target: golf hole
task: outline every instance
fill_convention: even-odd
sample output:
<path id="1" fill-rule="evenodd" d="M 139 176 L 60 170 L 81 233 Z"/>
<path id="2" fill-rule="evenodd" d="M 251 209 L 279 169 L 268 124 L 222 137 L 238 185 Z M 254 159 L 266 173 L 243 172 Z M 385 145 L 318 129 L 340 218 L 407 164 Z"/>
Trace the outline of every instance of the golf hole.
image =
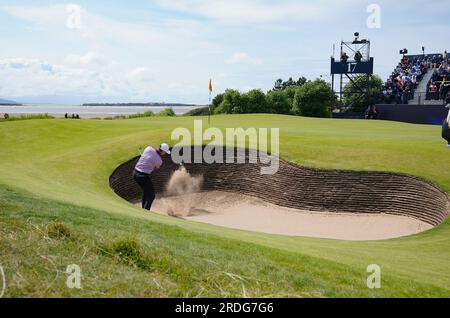
<path id="1" fill-rule="evenodd" d="M 229 164 L 185 164 L 182 169 L 167 157 L 162 168 L 151 177 L 158 195 L 151 209 L 154 212 L 197 222 L 243 230 L 282 235 L 351 240 L 380 240 L 416 234 L 432 228 L 442 223 L 449 213 L 449 201 L 447 195 L 433 184 L 418 178 L 405 175 L 379 172 L 362 172 L 310 169 L 281 160 L 278 172 L 273 175 L 261 175 L 259 163 Z M 132 172 L 138 158 L 134 158 L 118 167 L 110 177 L 110 186 L 121 197 L 135 204 L 140 202 L 141 191 L 132 178 Z M 191 146 L 183 151 L 194 151 Z M 246 150 L 247 157 L 251 150 Z"/>

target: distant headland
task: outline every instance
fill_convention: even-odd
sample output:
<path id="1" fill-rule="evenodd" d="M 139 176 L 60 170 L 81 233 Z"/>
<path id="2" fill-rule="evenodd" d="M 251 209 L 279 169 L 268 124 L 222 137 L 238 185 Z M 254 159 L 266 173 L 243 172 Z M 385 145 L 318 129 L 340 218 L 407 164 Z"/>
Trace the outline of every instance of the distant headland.
<path id="1" fill-rule="evenodd" d="M 2 99 L 0 99 L 0 106 L 21 106 L 23 105 L 14 101 Z"/>

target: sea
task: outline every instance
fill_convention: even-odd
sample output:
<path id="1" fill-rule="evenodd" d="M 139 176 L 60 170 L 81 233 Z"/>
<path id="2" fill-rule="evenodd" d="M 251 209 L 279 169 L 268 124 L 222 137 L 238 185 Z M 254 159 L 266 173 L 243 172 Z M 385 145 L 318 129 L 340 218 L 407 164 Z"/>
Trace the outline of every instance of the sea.
<path id="1" fill-rule="evenodd" d="M 193 109 L 204 106 L 172 106 L 168 104 L 164 106 L 91 106 L 73 105 L 51 104 L 25 104 L 20 106 L 16 105 L 11 106 L 7 105 L 0 105 L 0 114 L 2 117 L 4 113 L 8 113 L 10 115 L 33 114 L 47 114 L 58 117 L 63 117 L 66 113 L 70 115 L 73 114 L 77 114 L 81 117 L 102 117 L 122 115 L 127 115 L 139 113 L 143 113 L 147 111 L 151 111 L 155 113 L 161 112 L 166 108 L 171 107 L 178 116 L 186 113 Z"/>

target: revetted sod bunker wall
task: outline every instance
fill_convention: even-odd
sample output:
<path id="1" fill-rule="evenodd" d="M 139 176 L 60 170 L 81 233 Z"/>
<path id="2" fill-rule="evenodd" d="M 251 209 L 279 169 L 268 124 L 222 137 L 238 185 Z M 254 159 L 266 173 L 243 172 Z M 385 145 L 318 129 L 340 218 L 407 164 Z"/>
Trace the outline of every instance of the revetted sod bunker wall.
<path id="1" fill-rule="evenodd" d="M 382 213 L 412 217 L 428 223 L 435 226 L 439 224 L 449 215 L 449 200 L 447 195 L 436 186 L 431 183 L 412 176 L 391 173 L 375 172 L 362 172 L 310 169 L 281 160 L 278 172 L 273 175 L 264 175 L 260 174 L 261 163 L 249 163 L 244 164 L 205 164 L 185 164 L 186 169 L 193 175 L 204 175 L 204 181 L 202 191 L 218 190 L 243 194 L 258 197 L 268 202 L 282 206 L 313 211 L 343 212 L 350 213 Z M 131 202 L 139 202 L 141 194 L 141 190 L 132 178 L 133 169 L 139 157 L 136 157 L 118 167 L 109 178 L 110 185 L 116 194 Z M 171 175 L 179 166 L 168 157 L 164 159 L 163 167 L 151 176 L 157 193 L 162 193 Z M 244 157 L 248 158 L 250 152 L 246 151 Z M 225 151 L 237 151 L 228 147 Z M 189 146 L 188 151 L 193 152 L 193 148 Z M 269 156 L 262 153 L 263 158 Z"/>

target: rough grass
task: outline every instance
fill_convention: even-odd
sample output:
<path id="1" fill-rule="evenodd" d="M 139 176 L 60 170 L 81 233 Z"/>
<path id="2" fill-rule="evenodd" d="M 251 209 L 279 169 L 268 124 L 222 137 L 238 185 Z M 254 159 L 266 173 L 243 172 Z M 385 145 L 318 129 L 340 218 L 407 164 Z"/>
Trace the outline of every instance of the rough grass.
<path id="1" fill-rule="evenodd" d="M 53 239 L 68 239 L 73 238 L 73 235 L 71 230 L 65 224 L 61 223 L 52 223 L 48 225 L 47 230 L 47 236 Z"/>
<path id="2" fill-rule="evenodd" d="M 122 117 L 114 117 L 117 119 L 122 119 L 126 118 L 127 119 L 140 118 L 151 117 L 155 116 L 155 113 L 151 111 L 147 111 L 143 113 L 138 113 L 129 115 Z"/>
<path id="3" fill-rule="evenodd" d="M 108 177 L 119 164 L 138 154 L 138 147 L 169 141 L 172 130 L 177 127 L 193 128 L 193 117 L 154 117 L 121 121 L 95 121 L 35 120 L 0 123 L 0 180 L 1 185 L 0 226 L 0 260 L 7 272 L 9 284 L 7 296 L 227 296 L 315 296 L 326 297 L 349 296 L 449 296 L 450 276 L 450 224 L 448 220 L 435 229 L 415 236 L 376 242 L 354 242 L 270 235 L 221 228 L 146 213 L 117 197 L 108 186 Z M 420 176 L 436 183 L 445 190 L 450 190 L 449 149 L 440 137 L 440 127 L 376 121 L 350 120 L 328 120 L 263 114 L 236 116 L 212 116 L 212 125 L 223 129 L 229 127 L 280 127 L 281 157 L 311 167 L 399 172 Z M 82 291 L 67 290 L 65 286 L 65 265 L 75 263 L 82 266 L 85 277 Z M 381 291 L 368 290 L 365 284 L 367 264 L 381 265 L 383 278 Z M 140 262 L 127 264 L 115 250 L 119 242 L 136 242 Z M 200 117 L 206 128 L 208 119 Z"/>
<path id="4" fill-rule="evenodd" d="M 182 116 L 208 116 L 209 112 L 209 107 L 199 107 L 201 108 L 196 108 L 189 111 Z"/>
<path id="5" fill-rule="evenodd" d="M 2 186 L 0 190 L 0 248 L 7 279 L 6 297 L 93 297 L 315 297 L 343 297 L 450 296 L 450 291 L 431 284 L 425 284 L 409 279 L 404 279 L 385 273 L 381 290 L 373 290 L 366 287 L 366 266 L 348 266 L 314 257 L 246 243 L 238 240 L 225 240 L 217 236 L 190 232 L 179 227 L 160 224 L 70 205 L 51 200 L 39 199 L 27 193 L 17 192 Z M 66 266 L 77 263 L 81 269 L 81 290 L 66 287 Z M 59 235 L 49 234 L 55 232 Z"/>
<path id="6" fill-rule="evenodd" d="M 176 116 L 176 114 L 173 109 L 169 107 L 158 113 L 154 113 L 153 111 L 146 111 L 142 113 L 138 113 L 127 115 L 119 115 L 112 117 L 106 117 L 102 119 L 104 120 L 110 120 L 127 119 L 131 119 L 144 118 L 157 116 L 164 117 L 172 117 Z"/>
<path id="7" fill-rule="evenodd" d="M 9 121 L 29 120 L 36 119 L 53 119 L 54 117 L 47 114 L 27 114 L 23 115 L 12 115 L 7 119 L 6 120 L 3 116 L 1 117 L 0 118 L 0 122 Z"/>

